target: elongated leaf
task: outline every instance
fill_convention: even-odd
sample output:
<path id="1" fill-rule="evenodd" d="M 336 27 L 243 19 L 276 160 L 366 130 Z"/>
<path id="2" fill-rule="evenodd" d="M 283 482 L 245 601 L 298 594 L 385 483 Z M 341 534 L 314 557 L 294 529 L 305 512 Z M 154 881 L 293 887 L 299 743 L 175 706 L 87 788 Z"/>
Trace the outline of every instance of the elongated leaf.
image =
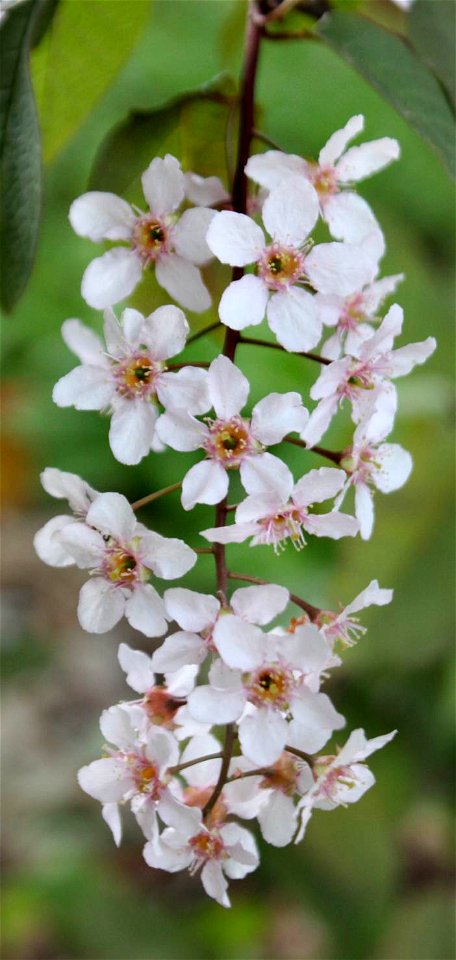
<path id="1" fill-rule="evenodd" d="M 1 303 L 5 310 L 10 310 L 23 292 L 32 268 L 37 246 L 41 200 L 41 170 L 39 130 L 36 109 L 29 71 L 29 53 L 35 27 L 42 10 L 39 0 L 27 0 L 9 11 L 1 25 L 0 34 L 0 55 L 2 66 L 0 84 L 0 146 L 1 180 L 0 238 L 3 253 L 0 289 Z"/>
<path id="2" fill-rule="evenodd" d="M 127 193 L 154 157 L 169 152 L 177 154 L 185 170 L 193 170 L 204 176 L 217 175 L 226 180 L 226 165 L 225 150 L 227 125 L 237 102 L 234 84 L 225 74 L 206 85 L 170 101 L 157 110 L 134 112 L 111 132 L 103 143 L 97 156 L 90 180 L 90 187 L 122 194 Z"/>
<path id="3" fill-rule="evenodd" d="M 32 70 L 43 136 L 43 154 L 45 162 L 52 160 L 82 124 L 130 54 L 150 13 L 151 6 L 148 0 L 61 0 L 46 42 L 34 57 Z"/>
<path id="4" fill-rule="evenodd" d="M 439 155 L 450 174 L 454 176 L 454 143 L 455 139 L 454 118 L 448 102 L 436 78 L 401 39 L 362 17 L 337 11 L 323 17 L 317 31 L 322 38 L 380 92 Z"/>
<path id="5" fill-rule="evenodd" d="M 456 97 L 455 64 L 454 42 L 455 38 L 456 14 L 456 7 L 453 0 L 415 0 L 408 17 L 409 33 L 409 38 L 416 51 L 438 77 L 448 92 L 453 103 Z"/>

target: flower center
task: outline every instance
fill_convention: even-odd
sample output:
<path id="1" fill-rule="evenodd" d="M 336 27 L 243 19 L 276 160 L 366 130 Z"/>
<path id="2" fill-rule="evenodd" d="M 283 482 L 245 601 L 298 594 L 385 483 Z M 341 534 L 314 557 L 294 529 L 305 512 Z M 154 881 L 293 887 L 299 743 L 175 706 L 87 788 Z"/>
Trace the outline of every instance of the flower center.
<path id="1" fill-rule="evenodd" d="M 206 441 L 204 447 L 209 456 L 222 462 L 225 467 L 233 468 L 238 466 L 245 455 L 260 452 L 261 446 L 251 437 L 248 423 L 239 416 L 235 416 L 228 421 L 217 420 L 208 422 L 209 430 L 209 436 Z"/>
<path id="2" fill-rule="evenodd" d="M 291 796 L 295 793 L 297 781 L 299 774 L 299 767 L 296 761 L 287 753 L 283 753 L 277 762 L 272 766 L 270 771 L 263 779 L 260 784 L 260 788 L 270 788 L 278 790 L 286 795 Z"/>
<path id="3" fill-rule="evenodd" d="M 261 535 L 261 541 L 268 544 L 272 544 L 276 552 L 286 545 L 281 542 L 289 538 L 298 551 L 305 546 L 305 541 L 303 533 L 302 525 L 304 517 L 304 511 L 293 506 L 274 515 L 263 518 L 258 521 L 263 531 Z"/>
<path id="4" fill-rule="evenodd" d="M 314 165 L 311 169 L 311 180 L 315 189 L 322 199 L 338 192 L 338 187 L 335 168 L 331 166 L 324 166 Z"/>
<path id="5" fill-rule="evenodd" d="M 146 264 L 157 259 L 160 253 L 167 248 L 169 238 L 167 229 L 164 223 L 151 216 L 145 216 L 138 219 L 133 229 L 132 242 L 133 249 L 138 253 Z"/>
<path id="6" fill-rule="evenodd" d="M 117 383 L 117 390 L 120 395 L 128 399 L 134 399 L 140 397 L 146 397 L 154 393 L 154 384 L 157 374 L 161 372 L 163 368 L 163 364 L 153 360 L 146 354 L 140 354 L 128 358 L 119 364 L 114 372 L 114 376 Z"/>
<path id="7" fill-rule="evenodd" d="M 298 249 L 284 247 L 277 243 L 273 243 L 272 245 L 266 248 L 258 265 L 258 273 L 271 289 L 276 290 L 282 289 L 295 283 L 301 278 L 303 271 L 304 258 L 302 253 Z"/>
<path id="8" fill-rule="evenodd" d="M 142 705 L 150 721 L 156 724 L 166 726 L 171 726 L 175 715 L 178 709 L 186 703 L 186 699 L 174 697 L 164 688 L 160 687 L 152 687 L 145 695 Z"/>
<path id="9" fill-rule="evenodd" d="M 104 558 L 103 571 L 106 578 L 117 585 L 126 586 L 132 586 L 137 581 L 140 571 L 140 567 L 134 555 L 120 547 L 116 547 L 108 550 Z"/>
<path id="10" fill-rule="evenodd" d="M 226 859 L 228 855 L 226 853 L 223 841 L 220 835 L 216 830 L 211 831 L 205 831 L 200 833 L 195 836 L 190 838 L 189 844 L 193 851 L 195 856 L 200 861 Z"/>
<path id="11" fill-rule="evenodd" d="M 283 708 L 287 706 L 289 694 L 292 684 L 293 679 L 290 671 L 279 666 L 275 665 L 268 665 L 259 669 L 256 673 L 251 675 L 249 686 L 249 700 L 257 706 L 272 705 L 278 708 Z"/>
<path id="12" fill-rule="evenodd" d="M 366 317 L 363 301 L 363 297 L 361 293 L 359 293 L 346 300 L 339 322 L 339 327 L 343 330 L 352 330 L 356 329 L 357 325 L 365 321 Z"/>

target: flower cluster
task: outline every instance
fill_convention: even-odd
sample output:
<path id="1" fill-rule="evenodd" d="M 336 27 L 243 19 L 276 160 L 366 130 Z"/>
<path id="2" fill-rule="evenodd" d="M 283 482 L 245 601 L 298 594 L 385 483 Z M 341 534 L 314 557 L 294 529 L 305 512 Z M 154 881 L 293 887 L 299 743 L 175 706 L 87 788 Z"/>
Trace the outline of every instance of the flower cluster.
<path id="1" fill-rule="evenodd" d="M 41 478 L 49 495 L 68 500 L 71 513 L 52 518 L 34 537 L 40 559 L 54 567 L 73 564 L 91 573 L 80 592 L 78 615 L 82 628 L 95 634 L 109 631 L 123 617 L 146 637 L 165 637 L 150 655 L 121 643 L 118 658 L 136 698 L 104 710 L 100 722 L 105 754 L 78 772 L 81 788 L 102 804 L 102 813 L 118 845 L 122 837 L 121 811 L 129 807 L 145 839 L 144 858 L 152 868 L 199 873 L 206 893 L 228 907 L 228 880 L 242 878 L 257 868 L 259 856 L 254 835 L 238 821 L 256 821 L 265 841 L 279 847 L 301 839 L 314 808 L 328 810 L 358 800 L 375 781 L 366 758 L 391 740 L 396 731 L 368 740 L 362 730 L 353 730 L 343 746 L 325 746 L 346 723 L 326 692 L 332 670 L 341 666 L 341 654 L 365 632 L 355 615 L 365 607 L 390 603 L 393 594 L 374 580 L 339 613 L 318 608 L 280 585 L 230 571 L 225 554 L 226 544 L 270 545 L 278 557 L 290 541 L 300 551 L 309 537 L 371 537 L 374 491 L 395 491 L 407 481 L 412 465 L 410 454 L 388 439 L 394 425 L 398 397 L 393 381 L 427 359 L 436 347 L 433 339 L 394 348 L 394 339 L 402 333 L 403 312 L 396 303 L 381 317 L 382 302 L 394 292 L 403 275 L 379 277 L 385 241 L 373 211 L 352 186 L 399 157 L 398 142 L 386 138 L 349 147 L 364 126 L 358 115 L 330 137 L 315 163 L 275 150 L 249 157 L 244 170 L 252 185 L 248 206 L 240 210 L 219 180 L 183 172 L 176 157 L 155 158 L 141 177 L 148 210 L 143 212 L 110 193 L 87 193 L 73 203 L 69 218 L 78 235 L 119 243 L 86 267 L 81 292 L 88 305 L 104 309 L 104 342 L 78 319 L 65 320 L 62 337 L 81 362 L 54 385 L 55 404 L 111 413 L 109 444 L 116 459 L 130 466 L 169 447 L 183 453 L 200 451 L 200 458 L 171 486 L 142 499 L 137 506 L 180 487 L 182 508 L 188 512 L 198 504 L 216 505 L 215 526 L 199 531 L 216 559 L 216 585 L 212 596 L 176 585 L 162 591 L 159 580 L 178 580 L 194 566 L 199 548 L 145 528 L 123 495 L 96 491 L 79 477 L 48 467 Z M 237 342 L 258 343 L 240 332 L 265 320 L 278 341 L 258 341 L 264 346 L 301 354 L 322 368 L 309 394 L 316 405 L 309 412 L 301 392 L 269 392 L 249 409 L 250 383 L 234 360 Z M 225 349 L 208 364 L 173 360 L 186 349 L 190 327 L 181 307 L 203 312 L 211 301 L 199 270 L 214 257 L 236 269 L 218 304 L 219 325 L 226 327 Z M 132 293 L 145 271 L 153 269 L 160 285 L 178 303 L 159 306 L 147 317 L 127 306 L 118 319 L 111 308 Z M 338 411 L 347 405 L 355 428 L 344 450 L 334 452 L 317 446 Z M 283 456 L 288 441 L 332 463 L 294 477 Z M 237 505 L 228 502 L 232 473 L 237 471 L 246 496 Z M 314 244 L 310 235 L 320 220 L 330 233 L 328 242 Z M 341 503 L 353 487 L 355 514 L 340 512 Z M 251 583 L 230 593 L 229 581 L 237 579 Z"/>

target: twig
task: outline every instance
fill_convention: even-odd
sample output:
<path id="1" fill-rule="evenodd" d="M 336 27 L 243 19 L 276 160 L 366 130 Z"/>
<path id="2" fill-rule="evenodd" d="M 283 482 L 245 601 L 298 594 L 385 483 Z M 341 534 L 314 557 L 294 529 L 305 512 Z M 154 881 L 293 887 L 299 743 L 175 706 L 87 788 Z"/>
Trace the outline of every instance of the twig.
<path id="1" fill-rule="evenodd" d="M 205 335 L 222 326 L 221 321 L 217 321 L 197 332 L 189 337 L 186 342 L 186 346 L 194 342 Z"/>
<path id="2" fill-rule="evenodd" d="M 222 758 L 222 763 L 218 780 L 213 792 L 203 810 L 203 818 L 206 818 L 215 805 L 222 791 L 225 784 L 230 763 L 232 756 L 234 741 L 234 723 L 226 724 L 225 743 Z"/>
<path id="3" fill-rule="evenodd" d="M 247 344 L 261 346 L 282 351 L 291 356 L 300 356 L 317 362 L 323 365 L 329 365 L 332 361 L 317 354 L 310 352 L 286 351 L 284 347 L 277 343 L 275 343 L 256 338 L 240 336 L 239 341 L 240 344 Z"/>
<path id="4" fill-rule="evenodd" d="M 179 489 L 182 485 L 182 480 L 177 482 L 148 495 L 136 501 L 131 504 L 132 509 L 135 510 L 156 500 L 167 494 Z"/>
<path id="5" fill-rule="evenodd" d="M 219 752 L 192 759 L 168 768 L 168 772 L 172 774 L 180 773 L 184 769 L 196 764 L 216 759 L 221 759 L 223 755 Z"/>
<path id="6" fill-rule="evenodd" d="M 306 444 L 306 442 L 300 439 L 287 436 L 282 441 L 301 447 L 309 452 L 314 452 L 339 465 L 343 456 L 343 451 L 331 451 L 325 448 L 319 447 L 318 446 L 310 447 Z"/>
<path id="7" fill-rule="evenodd" d="M 262 142 L 281 152 L 285 152 L 283 147 L 282 147 L 275 141 L 267 135 L 261 131 L 255 128 L 252 132 L 254 138 Z"/>

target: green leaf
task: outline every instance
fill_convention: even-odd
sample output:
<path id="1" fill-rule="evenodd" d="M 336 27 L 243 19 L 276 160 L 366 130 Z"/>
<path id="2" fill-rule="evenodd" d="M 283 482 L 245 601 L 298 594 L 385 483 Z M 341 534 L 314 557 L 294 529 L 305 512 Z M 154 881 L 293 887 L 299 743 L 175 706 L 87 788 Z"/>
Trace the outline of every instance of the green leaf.
<path id="1" fill-rule="evenodd" d="M 4 254 L 0 288 L 1 303 L 6 311 L 11 310 L 23 291 L 32 269 L 37 247 L 41 202 L 41 167 L 39 130 L 34 96 L 29 71 L 29 54 L 35 28 L 41 16 L 42 6 L 38 0 L 27 0 L 9 11 L 0 27 L 0 55 L 2 66 L 0 86 L 0 154 L 1 176 L 0 240 Z"/>
<path id="2" fill-rule="evenodd" d="M 332 48 L 350 64 L 387 100 L 439 155 L 450 174 L 455 176 L 454 147 L 455 135 L 453 114 L 446 98 L 436 78 L 401 39 L 362 17 L 340 12 L 324 15 L 316 31 Z"/>
<path id="3" fill-rule="evenodd" d="M 94 3 L 83 0 L 61 0 L 55 16 L 52 29 L 46 41 L 34 55 L 32 62 L 32 75 L 36 92 L 43 137 L 43 152 L 45 161 L 51 161 L 82 124 L 114 78 L 130 54 L 150 13 L 151 5 L 147 0 L 98 0 Z"/>
<path id="4" fill-rule="evenodd" d="M 185 170 L 193 170 L 204 176 L 217 175 L 226 181 L 226 159 L 227 125 L 232 121 L 237 102 L 234 83 L 227 75 L 221 75 L 205 86 L 174 99 L 154 111 L 135 112 L 113 130 L 104 141 L 96 158 L 90 181 L 91 189 L 108 190 L 122 195 L 129 192 L 138 181 L 140 175 L 154 157 L 170 152 L 179 157 Z"/>
<path id="5" fill-rule="evenodd" d="M 456 96 L 456 88 L 454 45 L 456 12 L 454 0 L 415 0 L 408 17 L 409 39 L 419 56 L 435 73 L 446 89 L 453 103 Z"/>

